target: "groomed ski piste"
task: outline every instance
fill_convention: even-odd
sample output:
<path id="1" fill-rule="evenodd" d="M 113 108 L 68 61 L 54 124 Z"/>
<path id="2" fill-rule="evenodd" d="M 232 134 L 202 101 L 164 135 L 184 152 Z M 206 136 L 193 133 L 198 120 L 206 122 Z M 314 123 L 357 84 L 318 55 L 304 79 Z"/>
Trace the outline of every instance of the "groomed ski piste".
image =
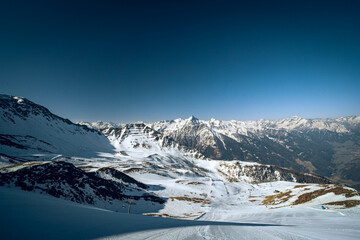
<path id="1" fill-rule="evenodd" d="M 144 201 L 134 201 L 129 215 L 127 201 L 113 203 L 110 208 L 106 205 L 100 203 L 92 206 L 80 204 L 38 193 L 22 191 L 13 186 L 0 188 L 0 219 L 1 233 L 4 239 L 215 239 L 357 239 L 360 234 L 360 207 L 356 206 L 360 200 L 358 192 L 353 189 L 329 184 L 312 184 L 281 181 L 254 183 L 250 176 L 241 176 L 235 181 L 230 181 L 229 176 L 235 176 L 233 165 L 248 166 L 255 168 L 262 164 L 238 161 L 223 161 L 207 159 L 197 159 L 177 148 L 162 147 L 150 138 L 141 134 L 133 134 L 120 144 L 114 144 L 116 153 L 100 153 L 94 158 L 83 158 L 59 155 L 43 154 L 31 155 L 39 161 L 6 166 L 0 169 L 1 172 L 13 172 L 26 167 L 60 161 L 68 162 L 87 172 L 94 172 L 102 168 L 114 168 L 149 186 L 148 193 L 164 198 L 166 202 L 161 209 L 156 211 L 143 205 Z M 298 201 L 299 197 L 319 191 L 323 192 L 304 201 Z M 355 207 L 347 208 L 345 202 L 356 201 Z"/>
<path id="2" fill-rule="evenodd" d="M 135 214 L 127 214 L 127 206 L 119 204 L 117 211 L 111 211 L 93 206 L 83 205 L 42 194 L 24 191 L 14 188 L 0 187 L 0 205 L 1 211 L 0 220 L 1 232 L 3 239 L 357 239 L 360 234 L 360 210 L 359 206 L 347 208 L 343 205 L 330 205 L 325 203 L 347 201 L 360 201 L 356 191 L 350 197 L 330 191 L 339 187 L 331 184 L 304 184 L 282 181 L 254 184 L 247 183 L 246 179 L 236 182 L 226 181 L 217 171 L 222 161 L 192 159 L 184 158 L 193 164 L 183 164 L 183 166 L 190 166 L 194 169 L 206 169 L 206 176 L 195 176 L 191 174 L 179 174 L 176 169 L 169 170 L 172 163 L 161 161 L 162 167 L 168 170 L 169 175 L 165 175 L 162 171 L 155 172 L 148 171 L 145 166 L 142 171 L 129 171 L 128 174 L 137 180 L 156 187 L 149 188 L 152 194 L 168 199 L 163 208 L 157 212 L 138 212 L 135 208 L 141 208 L 141 202 L 136 203 L 131 207 Z M 124 171 L 124 166 L 131 169 L 134 165 L 143 164 L 143 160 L 126 160 L 121 156 L 122 160 L 114 161 L 114 157 L 110 160 L 87 160 L 86 164 L 92 170 L 105 166 L 118 167 Z M 329 192 L 304 203 L 293 204 L 303 194 L 323 189 Z M 125 158 L 130 158 L 133 153 L 127 152 Z M 84 159 L 71 159 L 83 163 Z M 257 165 L 254 163 L 242 162 L 242 164 Z M 352 193 L 353 189 L 341 188 Z M 164 156 L 157 159 L 158 163 Z M 189 167 L 182 169 L 190 171 Z M 10 167 L 6 171 L 13 171 Z M 19 165 L 13 168 L 19 169 Z"/>
<path id="3" fill-rule="evenodd" d="M 320 182 L 297 182 L 295 173 L 283 168 L 273 168 L 274 172 L 268 172 L 270 166 L 252 162 L 214 160 L 204 158 L 197 150 L 184 148 L 153 131 L 140 124 L 132 124 L 122 129 L 120 135 L 115 134 L 107 136 L 72 123 L 53 115 L 49 111 L 31 103 L 24 105 L 25 100 L 5 96 L 15 108 L 6 107 L 3 116 L 0 127 L 6 144 L 1 144 L 0 167 L 0 177 L 3 176 L 0 189 L 0 239 L 188 239 L 360 239 L 360 198 L 358 192 L 351 188 Z M 80 185 L 93 173 L 97 174 L 96 179 L 118 182 L 123 195 L 128 197 L 117 197 L 107 193 L 105 198 L 95 192 L 103 187 L 92 180 L 93 185 Z M 114 169 L 147 186 L 143 188 L 121 180 L 100 169 Z M 72 196 L 82 193 L 81 198 L 91 197 L 94 201 L 76 203 Z M 136 198 L 144 194 L 155 197 L 150 200 Z M 51 163 L 57 172 L 46 171 Z M 284 182 L 281 171 L 291 177 Z M 318 178 L 306 173 L 303 178 Z M 63 183 L 50 177 L 62 177 Z M 57 199 L 47 190 L 53 189 Z M 133 201 L 129 212 L 128 199 Z M 39 179 L 32 179 L 30 174 L 34 174 Z M 44 117 L 37 116 L 38 112 L 43 112 Z M 160 198 L 165 201 L 152 201 L 156 198 Z M 16 182 L 20 175 L 22 183 Z M 52 176 L 45 176 L 44 171 Z M 32 169 L 40 164 L 37 170 Z"/>
<path id="4" fill-rule="evenodd" d="M 174 214 L 178 212 L 202 209 L 203 213 L 194 220 L 187 220 L 145 216 L 138 214 L 131 214 L 115 212 L 89 206 L 82 205 L 52 197 L 11 188 L 0 187 L 0 206 L 1 210 L 0 221 L 2 239 L 358 239 L 360 232 L 360 226 L 359 208 L 344 209 L 340 207 L 325 210 L 321 209 L 319 204 L 313 203 L 308 205 L 276 208 L 271 209 L 251 202 L 248 198 L 233 194 L 234 188 L 228 185 L 229 195 L 226 190 L 219 192 L 226 195 L 203 207 L 191 204 L 185 210 L 181 200 L 167 205 L 164 210 Z M 293 186 L 291 183 L 273 183 L 273 188 L 282 185 Z M 259 190 L 267 188 L 270 184 L 259 184 Z M 252 191 L 254 195 L 260 193 L 256 188 Z M 331 198 L 335 196 L 327 196 Z"/>

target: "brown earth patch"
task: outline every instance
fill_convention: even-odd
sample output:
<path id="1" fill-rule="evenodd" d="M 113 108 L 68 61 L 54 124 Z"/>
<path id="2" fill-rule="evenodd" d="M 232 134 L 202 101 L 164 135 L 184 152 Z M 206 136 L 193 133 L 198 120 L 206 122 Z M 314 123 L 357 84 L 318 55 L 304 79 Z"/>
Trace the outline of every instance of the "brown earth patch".
<path id="1" fill-rule="evenodd" d="M 344 201 L 332 202 L 324 204 L 325 205 L 341 205 L 345 207 L 345 208 L 349 208 L 354 207 L 358 205 L 360 205 L 360 200 L 346 200 Z"/>
<path id="2" fill-rule="evenodd" d="M 285 202 L 289 200 L 293 195 L 290 194 L 292 193 L 290 190 L 286 192 L 281 192 L 277 194 L 273 195 L 267 196 L 265 198 L 262 202 L 263 205 L 277 205 Z"/>
<path id="3" fill-rule="evenodd" d="M 87 166 L 79 166 L 76 168 L 82 169 L 80 170 L 89 169 L 95 169 L 99 167 Z"/>
<path id="4" fill-rule="evenodd" d="M 345 197 L 349 198 L 357 195 L 357 192 L 338 186 L 331 188 L 320 189 L 312 192 L 301 194 L 298 198 L 293 204 L 296 205 L 305 203 L 310 201 L 320 196 L 324 195 L 328 193 L 333 193 L 336 195 L 345 194 Z"/>
<path id="5" fill-rule="evenodd" d="M 143 170 L 142 168 L 130 168 L 123 171 L 125 173 L 139 172 Z"/>
<path id="6" fill-rule="evenodd" d="M 296 162 L 299 166 L 300 165 L 304 167 L 308 170 L 311 172 L 309 173 L 313 173 L 317 170 L 315 166 L 309 161 L 303 161 L 298 158 L 297 160 L 296 158 Z"/>
<path id="7" fill-rule="evenodd" d="M 44 163 L 46 162 L 40 161 L 28 161 L 30 162 L 20 163 L 16 164 L 3 167 L 0 168 L 1 169 L 7 169 L 20 166 L 29 167 L 33 165 L 39 165 Z"/>
<path id="8" fill-rule="evenodd" d="M 187 185 L 202 185 L 205 183 L 199 182 L 191 182 L 187 183 Z"/>
<path id="9" fill-rule="evenodd" d="M 301 188 L 309 186 L 310 185 L 298 185 L 293 188 Z"/>
<path id="10" fill-rule="evenodd" d="M 196 203 L 204 203 L 204 200 L 206 204 L 209 204 L 210 202 L 210 200 L 206 199 L 198 198 L 182 197 L 169 197 L 172 201 L 177 200 L 182 201 L 186 201 Z"/>
<path id="11" fill-rule="evenodd" d="M 327 184 L 319 184 L 320 187 L 329 187 L 329 185 Z"/>

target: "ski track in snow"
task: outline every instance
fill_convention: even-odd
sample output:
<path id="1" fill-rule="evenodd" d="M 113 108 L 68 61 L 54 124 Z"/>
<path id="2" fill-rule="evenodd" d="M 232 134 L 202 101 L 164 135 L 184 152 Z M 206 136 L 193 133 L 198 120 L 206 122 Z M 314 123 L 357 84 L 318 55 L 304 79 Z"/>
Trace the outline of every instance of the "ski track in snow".
<path id="1" fill-rule="evenodd" d="M 0 207 L 2 211 L 0 217 L 1 235 L 6 239 L 102 239 L 106 240 L 125 239 L 156 239 L 163 240 L 196 239 L 216 240 L 225 239 L 292 239 L 296 240 L 311 239 L 358 239 L 360 232 L 360 222 L 359 209 L 336 211 L 328 211 L 315 209 L 311 207 L 285 208 L 268 210 L 239 204 L 235 205 L 235 199 L 231 194 L 224 196 L 223 200 L 215 201 L 198 220 L 182 220 L 148 217 L 135 214 L 123 214 L 85 206 L 48 196 L 0 187 Z M 20 225 L 23 231 L 17 231 Z"/>
<path id="2" fill-rule="evenodd" d="M 190 161 L 193 165 L 187 163 L 182 166 L 192 170 L 193 166 L 206 167 L 208 171 L 206 176 L 184 175 L 180 173 L 173 172 L 172 177 L 159 175 L 149 172 L 134 172 L 128 174 L 139 181 L 152 186 L 151 191 L 162 197 L 182 197 L 186 195 L 192 198 L 206 197 L 211 202 L 205 204 L 174 200 L 168 200 L 163 209 L 158 213 L 174 216 L 196 215 L 190 219 L 197 220 L 185 220 L 148 217 L 134 214 L 130 215 L 101 210 L 37 194 L 25 192 L 13 189 L 0 188 L 0 223 L 2 236 L 12 236 L 4 239 L 142 239 L 174 240 L 179 239 L 205 239 L 209 240 L 230 239 L 357 239 L 360 234 L 360 207 L 350 209 L 321 210 L 319 206 L 325 202 L 342 200 L 344 196 L 328 194 L 321 197 L 314 202 L 292 208 L 288 206 L 289 202 L 283 204 L 277 209 L 269 209 L 259 203 L 264 196 L 272 195 L 276 189 L 283 191 L 292 190 L 295 194 L 306 191 L 300 188 L 293 188 L 300 184 L 288 182 L 277 182 L 257 184 L 251 184 L 244 182 L 226 182 L 217 172 L 220 161 L 199 160 L 182 158 L 183 162 Z M 114 166 L 120 170 L 126 169 L 136 164 L 142 164 L 144 156 L 129 160 L 137 154 L 128 151 L 129 156 L 112 156 L 102 161 L 87 159 L 85 163 L 97 168 Z M 167 158 L 158 157 L 154 163 L 164 166 L 172 166 L 173 162 L 167 162 Z M 316 184 L 307 184 L 307 189 L 316 190 L 321 187 Z M 23 235 L 15 230 L 22 225 Z M 189 185 L 190 182 L 200 182 L 201 184 Z M 118 163 L 126 164 L 123 169 Z M 249 200 L 258 199 L 256 203 Z M 114 162 L 108 159 L 114 157 Z M 168 173 L 174 168 L 169 168 Z M 357 195 L 354 199 L 360 199 Z"/>
<path id="3" fill-rule="evenodd" d="M 216 221 L 221 215 L 221 221 L 225 221 L 229 215 L 232 221 L 247 223 L 262 223 L 277 224 L 280 226 L 234 226 L 212 225 L 161 230 L 140 233 L 136 233 L 107 239 L 202 239 L 213 240 L 220 239 L 293 239 L 297 240 L 310 239 L 358 239 L 359 233 L 360 222 L 360 217 L 345 217 L 335 212 L 318 211 L 312 208 L 300 208 L 296 209 L 276 210 L 271 213 L 264 213 L 242 214 L 241 211 L 233 209 L 229 210 L 225 204 L 218 205 L 202 216 L 199 220 Z M 232 216 L 237 215 L 236 221 Z"/>
<path id="4" fill-rule="evenodd" d="M 220 164 L 229 165 L 238 161 L 217 161 L 196 159 L 194 152 L 182 148 L 175 144 L 164 145 L 162 141 L 139 125 L 124 129 L 118 137 L 112 136 L 106 137 L 94 131 L 87 130 L 78 125 L 74 125 L 44 110 L 46 117 L 30 113 L 40 107 L 19 98 L 12 105 L 28 106 L 29 117 L 21 118 L 15 114 L 12 121 L 6 118 L 0 118 L 0 133 L 14 135 L 17 141 L 29 145 L 29 149 L 20 149 L 2 145 L 4 153 L 32 160 L 44 161 L 63 160 L 92 171 L 104 167 L 111 167 L 121 171 L 134 170 L 128 172 L 129 176 L 150 186 L 150 190 L 156 195 L 169 199 L 163 208 L 156 214 L 167 214 L 174 217 L 186 217 L 193 220 L 185 220 L 143 216 L 138 214 L 125 214 L 83 205 L 34 193 L 0 187 L 0 239 L 153 239 L 166 240 L 189 239 L 300 239 L 360 239 L 360 208 L 324 210 L 320 209 L 321 204 L 345 200 L 342 195 L 327 194 L 301 206 L 289 207 L 299 194 L 320 189 L 318 184 L 307 184 L 308 190 L 294 187 L 297 183 L 283 182 L 256 184 L 249 183 L 250 178 L 242 175 L 238 182 L 231 182 L 219 174 Z M 185 120 L 178 119 L 173 121 L 152 123 L 146 125 L 166 134 L 177 129 L 181 129 L 187 124 L 205 124 L 221 141 L 226 150 L 225 144 L 220 133 L 237 140 L 235 132 L 247 135 L 263 129 L 301 129 L 305 127 L 315 129 L 325 129 L 341 133 L 348 132 L 344 124 L 349 121 L 354 125 L 359 124 L 360 117 L 342 118 L 331 120 L 308 120 L 296 117 L 274 121 L 265 120 L 241 122 L 237 121 L 220 121 L 216 120 L 204 121 L 192 117 Z M 281 208 L 269 209 L 261 203 L 265 196 L 273 195 L 276 190 L 283 192 L 290 190 L 296 196 L 276 206 Z M 185 198 L 207 200 L 205 204 L 176 199 Z M 26 165 L 9 167 L 5 171 L 15 171 Z M 242 162 L 241 165 L 254 166 L 259 164 Z M 141 209 L 141 201 L 132 207 Z M 360 200 L 360 196 L 354 196 L 352 200 Z M 9 114 L 6 108 L 3 113 Z M 12 97 L 0 96 L 7 99 Z M 118 204 L 115 208 L 122 208 Z"/>

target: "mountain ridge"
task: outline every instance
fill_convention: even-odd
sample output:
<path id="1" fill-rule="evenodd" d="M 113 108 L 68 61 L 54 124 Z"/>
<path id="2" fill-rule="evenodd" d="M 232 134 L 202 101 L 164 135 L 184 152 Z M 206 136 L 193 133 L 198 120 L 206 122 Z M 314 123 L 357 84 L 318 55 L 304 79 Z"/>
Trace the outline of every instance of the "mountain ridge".
<path id="1" fill-rule="evenodd" d="M 113 156 L 123 158 L 127 161 L 134 159 L 140 163 L 155 164 L 159 161 L 172 162 L 178 162 L 176 171 L 180 171 L 181 166 L 185 166 L 195 158 L 222 160 L 235 160 L 256 162 L 288 168 L 298 171 L 317 174 L 330 178 L 334 181 L 345 183 L 356 187 L 360 182 L 360 178 L 357 173 L 360 168 L 360 116 L 352 116 L 333 119 L 306 119 L 296 116 L 278 120 L 236 121 L 226 121 L 211 119 L 207 121 L 198 119 L 192 116 L 187 119 L 180 119 L 147 123 L 116 124 L 104 122 L 75 124 L 51 113 L 48 109 L 23 98 L 6 95 L 0 95 L 0 137 L 2 160 L 5 165 L 8 160 L 7 156 L 33 160 L 36 154 L 52 154 L 56 159 L 58 155 L 73 157 L 90 157 Z"/>
<path id="2" fill-rule="evenodd" d="M 353 115 L 339 118 L 323 118 L 307 119 L 297 116 L 293 116 L 284 119 L 270 120 L 265 119 L 245 121 L 226 121 L 213 119 L 207 120 L 201 120 L 192 115 L 186 119 L 165 120 L 147 123 L 142 123 L 183 146 L 195 149 L 208 158 L 222 160 L 231 160 L 252 161 L 292 168 L 298 171 L 318 174 L 359 188 L 360 180 L 355 171 L 360 170 L 360 116 Z M 104 122 L 99 122 L 95 124 L 87 123 L 91 127 L 104 130 L 112 124 Z M 127 124 L 116 124 L 116 126 L 124 126 Z"/>
<path id="3" fill-rule="evenodd" d="M 0 95 L 0 142 L 2 146 L 2 153 L 9 155 L 28 155 L 43 152 L 57 154 L 63 154 L 75 156 L 94 156 L 96 152 L 105 151 L 111 151 L 112 147 L 108 139 L 95 129 L 91 129 L 83 125 L 72 123 L 70 120 L 62 118 L 52 113 L 46 108 L 27 99 L 8 95 Z"/>

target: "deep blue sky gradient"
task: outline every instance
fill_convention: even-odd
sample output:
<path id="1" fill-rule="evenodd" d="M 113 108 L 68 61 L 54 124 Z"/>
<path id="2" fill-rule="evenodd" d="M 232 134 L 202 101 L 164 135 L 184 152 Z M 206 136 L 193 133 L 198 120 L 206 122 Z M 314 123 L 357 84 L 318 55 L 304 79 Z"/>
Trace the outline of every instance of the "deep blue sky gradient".
<path id="1" fill-rule="evenodd" d="M 25 97 L 47 107 L 56 114 L 73 120 L 126 122 L 142 120 L 147 121 L 182 118 L 194 115 L 202 119 L 216 118 L 226 120 L 274 119 L 297 115 L 309 118 L 360 115 L 360 1 L 34 1 L 14 1 L 0 3 L 0 92 Z"/>

